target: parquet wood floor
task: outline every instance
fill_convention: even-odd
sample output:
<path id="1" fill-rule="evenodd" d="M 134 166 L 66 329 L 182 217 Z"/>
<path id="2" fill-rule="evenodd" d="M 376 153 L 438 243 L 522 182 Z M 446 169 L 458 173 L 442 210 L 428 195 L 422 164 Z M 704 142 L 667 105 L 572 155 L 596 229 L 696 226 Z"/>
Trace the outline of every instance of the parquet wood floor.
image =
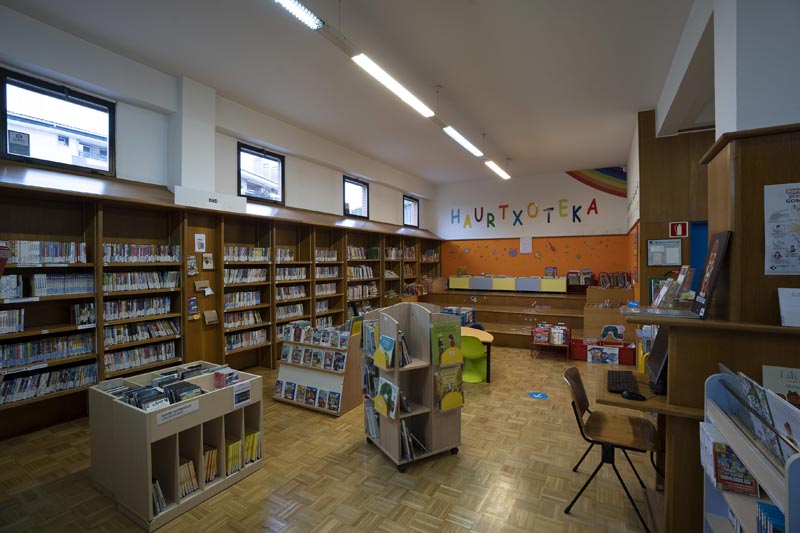
<path id="1" fill-rule="evenodd" d="M 569 470 L 586 448 L 579 435 L 561 375 L 566 366 L 579 366 L 590 397 L 594 399 L 595 367 L 546 354 L 532 360 L 527 349 L 493 347 L 492 384 L 464 384 L 466 400 L 462 418 L 462 445 L 457 455 L 444 454 L 415 463 L 403 474 L 376 448 L 365 441 L 363 434 L 363 409 L 357 408 L 338 419 L 271 400 L 276 371 L 259 371 L 265 378 L 264 424 L 266 457 L 261 470 L 160 529 L 164 533 L 204 531 L 250 532 L 255 531 L 307 532 L 371 531 L 382 532 L 623 532 L 643 530 L 609 467 L 603 469 L 568 517 L 562 511 L 599 461 L 599 450 L 593 450 L 578 474 Z M 115 509 L 112 501 L 91 486 L 88 419 L 82 419 L 0 443 L 0 531 L 134 532 L 141 530 Z M 619 469 L 643 509 L 644 499 L 627 464 L 621 459 Z M 650 486 L 653 481 L 652 469 L 644 455 L 632 454 L 634 462 Z M 545 391 L 550 398 L 536 401 L 527 397 L 529 391 Z"/>

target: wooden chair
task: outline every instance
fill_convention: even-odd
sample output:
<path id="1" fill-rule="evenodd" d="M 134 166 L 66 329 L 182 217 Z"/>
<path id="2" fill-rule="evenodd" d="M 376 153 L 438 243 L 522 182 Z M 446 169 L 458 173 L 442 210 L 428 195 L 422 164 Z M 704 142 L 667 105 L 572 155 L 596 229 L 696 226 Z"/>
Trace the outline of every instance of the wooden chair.
<path id="1" fill-rule="evenodd" d="M 649 529 L 643 517 L 622 478 L 615 464 L 615 450 L 620 449 L 630 465 L 641 487 L 646 487 L 626 451 L 651 452 L 651 463 L 659 442 L 656 429 L 651 422 L 641 417 L 611 414 L 589 410 L 589 403 L 578 368 L 573 367 L 565 370 L 563 377 L 569 387 L 572 397 L 572 406 L 581 435 L 590 445 L 573 469 L 575 473 L 595 444 L 602 446 L 601 460 L 591 475 L 564 511 L 567 515 L 604 464 L 610 464 L 623 489 L 645 529 L 649 533 Z"/>

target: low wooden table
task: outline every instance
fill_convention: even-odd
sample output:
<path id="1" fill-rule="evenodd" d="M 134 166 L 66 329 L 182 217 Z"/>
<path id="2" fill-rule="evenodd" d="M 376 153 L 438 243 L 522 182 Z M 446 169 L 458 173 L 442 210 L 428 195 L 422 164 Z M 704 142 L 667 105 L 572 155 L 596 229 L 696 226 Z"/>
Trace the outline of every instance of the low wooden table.
<path id="1" fill-rule="evenodd" d="M 483 330 L 482 330 L 461 326 L 461 336 L 470 336 L 478 338 L 486 348 L 487 365 L 486 378 L 486 382 L 490 383 L 490 373 L 491 351 L 491 345 L 494 339 L 493 335 Z"/>

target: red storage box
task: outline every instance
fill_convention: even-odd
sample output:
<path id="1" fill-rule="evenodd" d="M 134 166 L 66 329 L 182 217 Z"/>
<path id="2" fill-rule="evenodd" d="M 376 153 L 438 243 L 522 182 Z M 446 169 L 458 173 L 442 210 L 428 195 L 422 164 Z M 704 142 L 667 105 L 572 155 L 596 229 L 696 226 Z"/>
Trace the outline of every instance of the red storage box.
<path id="1" fill-rule="evenodd" d="M 619 364 L 624 365 L 635 365 L 635 359 L 636 351 L 635 347 L 631 347 L 618 343 L 603 341 L 599 341 L 592 339 L 588 341 L 585 339 L 572 339 L 571 345 L 568 358 L 576 360 L 587 361 L 587 345 L 593 345 L 612 346 L 619 347 Z"/>

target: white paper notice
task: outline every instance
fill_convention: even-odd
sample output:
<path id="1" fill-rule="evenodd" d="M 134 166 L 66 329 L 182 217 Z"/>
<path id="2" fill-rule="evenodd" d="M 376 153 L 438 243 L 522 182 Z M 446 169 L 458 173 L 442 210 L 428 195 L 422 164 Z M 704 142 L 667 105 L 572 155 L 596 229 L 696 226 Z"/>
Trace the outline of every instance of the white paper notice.
<path id="1" fill-rule="evenodd" d="M 198 410 L 199 406 L 198 400 L 193 400 L 185 403 L 182 403 L 171 409 L 161 412 L 156 415 L 158 426 L 164 423 L 175 419 L 192 412 Z"/>
<path id="2" fill-rule="evenodd" d="M 765 265 L 765 275 L 789 275 L 800 274 L 800 183 L 785 183 L 787 184 L 769 185 L 764 187 Z"/>
<path id="3" fill-rule="evenodd" d="M 204 292 L 205 296 L 209 296 L 214 294 L 212 289 L 210 288 L 212 287 L 205 287 Z"/>
<path id="4" fill-rule="evenodd" d="M 666 260 L 667 264 L 679 264 L 681 261 L 681 248 L 666 248 Z"/>
<path id="5" fill-rule="evenodd" d="M 195 234 L 194 237 L 195 248 L 195 252 L 206 252 L 206 234 Z"/>
<path id="6" fill-rule="evenodd" d="M 520 254 L 532 254 L 532 237 L 520 237 L 520 248 L 519 250 Z"/>
<path id="7" fill-rule="evenodd" d="M 235 408 L 239 406 L 250 402 L 251 396 L 251 389 L 249 381 L 245 381 L 234 384 L 233 407 Z"/>
<path id="8" fill-rule="evenodd" d="M 779 306 L 782 326 L 800 327 L 800 289 L 796 288 L 778 288 Z"/>

